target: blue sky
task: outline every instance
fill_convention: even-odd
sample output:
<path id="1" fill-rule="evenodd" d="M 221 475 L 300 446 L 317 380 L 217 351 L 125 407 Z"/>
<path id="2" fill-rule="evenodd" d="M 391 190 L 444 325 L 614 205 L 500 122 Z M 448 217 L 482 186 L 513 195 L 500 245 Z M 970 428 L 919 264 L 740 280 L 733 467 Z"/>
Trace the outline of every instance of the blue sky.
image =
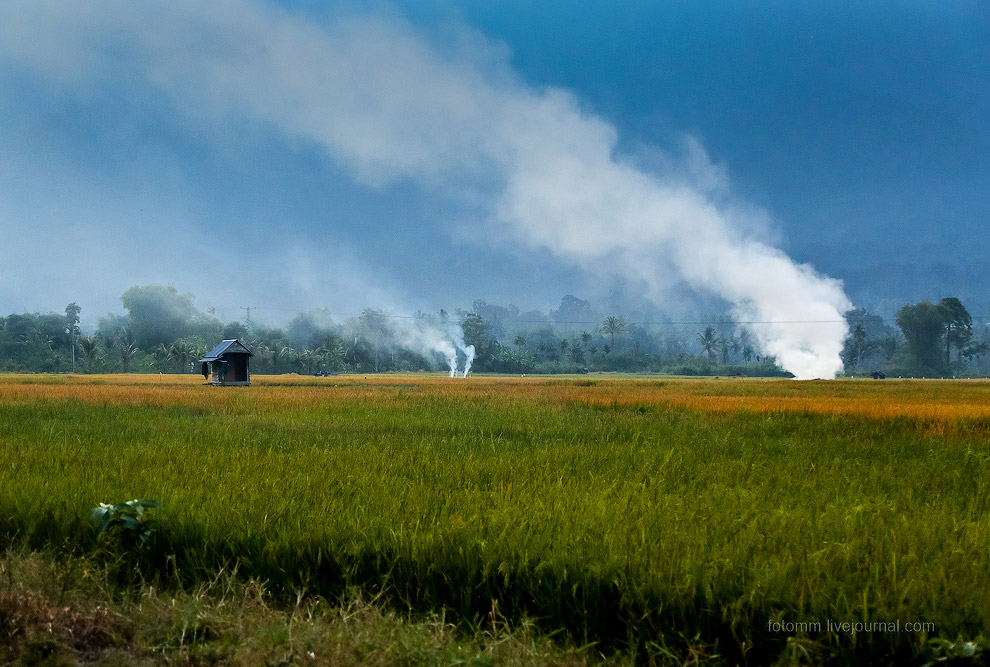
<path id="1" fill-rule="evenodd" d="M 686 241 L 695 218 L 714 215 L 720 243 L 776 248 L 842 283 L 850 303 L 890 314 L 904 303 L 956 294 L 977 314 L 990 314 L 990 231 L 990 11 L 985 3 L 680 3 L 450 2 L 380 3 L 370 12 L 346 3 L 224 1 L 205 11 L 190 2 L 146 3 L 139 14 L 119 0 L 88 10 L 65 10 L 59 3 L 14 1 L 0 9 L 0 312 L 62 310 L 70 300 L 81 304 L 85 323 L 120 308 L 119 297 L 132 284 L 166 283 L 197 295 L 197 305 L 234 320 L 250 305 L 259 319 L 282 322 L 300 310 L 323 307 L 342 314 L 373 306 L 405 312 L 469 306 L 474 299 L 548 310 L 568 293 L 619 309 L 653 308 L 679 316 L 722 308 L 765 316 L 774 299 L 758 286 L 729 287 L 724 256 Z M 640 230 L 647 222 L 607 220 L 610 209 L 639 199 L 668 211 L 687 211 L 677 231 Z M 543 163 L 548 153 L 602 167 L 601 181 L 583 172 L 575 180 L 620 186 L 592 197 Z M 342 102 L 337 85 L 356 76 L 364 97 Z M 665 193 L 662 206 L 650 192 L 625 186 L 643 174 Z M 613 239 L 594 222 L 630 239 L 598 252 L 595 239 Z M 520 178 L 530 169 L 545 182 L 535 195 Z M 331 78 L 325 54 L 336 53 L 347 66 Z M 498 126 L 535 115 L 534 126 Z M 843 302 L 831 293 L 821 300 L 834 310 Z M 382 108 L 365 122 L 361 104 Z M 323 128 L 322 113 L 339 118 Z M 404 45 L 375 47 L 375 39 Z"/>
<path id="2" fill-rule="evenodd" d="M 546 81 L 574 89 L 621 127 L 628 139 L 667 145 L 680 131 L 700 137 L 714 160 L 726 166 L 735 193 L 768 211 L 781 235 L 781 245 L 794 256 L 846 281 L 858 304 L 884 309 L 884 295 L 871 292 L 871 275 L 884 273 L 884 265 L 913 265 L 926 275 L 890 296 L 898 306 L 905 299 L 937 298 L 958 290 L 988 306 L 990 294 L 976 287 L 990 283 L 990 126 L 990 7 L 985 3 L 884 2 L 878 3 L 705 2 L 690 3 L 625 3 L 621 12 L 570 13 L 566 2 L 526 3 L 508 3 L 520 12 L 505 11 L 506 4 L 476 3 L 464 15 L 513 44 L 515 66 L 533 81 Z M 965 265 L 983 261 L 978 275 L 945 284 L 942 264 Z M 915 277 L 890 270 L 899 279 Z"/>

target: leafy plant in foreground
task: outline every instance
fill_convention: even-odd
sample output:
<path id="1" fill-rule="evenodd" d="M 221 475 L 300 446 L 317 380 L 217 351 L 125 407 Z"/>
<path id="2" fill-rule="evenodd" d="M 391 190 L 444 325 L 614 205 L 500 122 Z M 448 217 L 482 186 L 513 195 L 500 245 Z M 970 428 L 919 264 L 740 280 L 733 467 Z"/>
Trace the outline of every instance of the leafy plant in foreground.
<path id="1" fill-rule="evenodd" d="M 153 525 L 154 521 L 151 510 L 162 509 L 162 504 L 156 500 L 148 499 L 134 499 L 129 501 L 113 504 L 101 503 L 98 507 L 91 509 L 91 517 L 99 526 L 99 536 L 107 533 L 117 534 L 124 545 L 130 547 L 144 544 L 154 529 Z"/>
<path id="2" fill-rule="evenodd" d="M 942 663 L 957 663 L 961 661 L 970 661 L 975 665 L 982 656 L 981 637 L 974 641 L 965 641 L 959 638 L 955 641 L 942 638 L 933 638 L 928 641 L 925 653 L 930 659 L 922 667 L 930 667 Z"/>

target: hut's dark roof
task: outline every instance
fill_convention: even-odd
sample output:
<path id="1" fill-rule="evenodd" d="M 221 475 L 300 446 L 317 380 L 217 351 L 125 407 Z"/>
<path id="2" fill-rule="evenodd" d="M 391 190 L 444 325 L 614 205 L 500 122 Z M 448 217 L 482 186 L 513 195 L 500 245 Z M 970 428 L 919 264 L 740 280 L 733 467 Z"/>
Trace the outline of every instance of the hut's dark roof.
<path id="1" fill-rule="evenodd" d="M 215 361 L 225 354 L 246 354 L 253 357 L 253 353 L 237 339 L 231 339 L 229 340 L 224 340 L 202 358 L 199 362 L 208 362 Z"/>

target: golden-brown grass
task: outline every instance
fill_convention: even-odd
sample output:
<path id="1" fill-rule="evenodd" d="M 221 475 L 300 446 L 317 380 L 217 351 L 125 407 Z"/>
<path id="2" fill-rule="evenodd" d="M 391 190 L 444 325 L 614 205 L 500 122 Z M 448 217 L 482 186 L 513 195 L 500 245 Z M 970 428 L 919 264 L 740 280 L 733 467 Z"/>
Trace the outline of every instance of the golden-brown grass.
<path id="1" fill-rule="evenodd" d="M 286 376 L 254 376 L 252 388 L 224 388 L 205 386 L 200 375 L 82 375 L 36 376 L 0 375 L 0 403 L 46 401 L 79 401 L 92 404 L 171 405 L 199 406 L 235 412 L 321 405 L 331 400 L 387 398 L 390 391 L 401 390 L 446 397 L 575 402 L 600 406 L 654 405 L 675 407 L 710 413 L 747 412 L 797 412 L 885 419 L 901 417 L 936 423 L 990 419 L 990 381 L 966 380 L 845 380 L 802 382 L 776 379 L 663 379 L 659 377 L 599 375 L 555 377 L 477 376 L 451 379 L 444 374 L 343 375 L 330 377 Z"/>

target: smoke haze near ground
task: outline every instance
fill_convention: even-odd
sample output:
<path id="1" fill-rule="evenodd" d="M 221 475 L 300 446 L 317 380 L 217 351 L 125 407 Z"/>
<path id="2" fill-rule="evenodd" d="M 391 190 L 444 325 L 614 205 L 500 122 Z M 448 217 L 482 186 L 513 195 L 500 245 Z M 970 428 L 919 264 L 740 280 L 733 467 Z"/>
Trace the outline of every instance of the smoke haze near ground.
<path id="1" fill-rule="evenodd" d="M 462 328 L 458 325 L 439 326 L 425 321 L 415 320 L 411 322 L 398 322 L 398 340 L 403 347 L 416 352 L 428 359 L 433 357 L 435 353 L 440 354 L 447 364 L 450 378 L 455 378 L 458 373 L 458 349 L 464 354 L 465 360 L 461 373 L 462 377 L 468 377 L 475 354 L 475 346 L 465 344 Z"/>
<path id="2" fill-rule="evenodd" d="M 669 159 L 664 168 L 649 170 L 618 150 L 617 130 L 605 120 L 583 110 L 579 100 L 564 90 L 528 86 L 513 74 L 502 47 L 465 28 L 449 28 L 441 34 L 425 34 L 391 15 L 351 15 L 322 24 L 262 2 L 227 0 L 216 2 L 102 3 L 97 10 L 52 2 L 10 2 L 0 12 L 0 54 L 72 86 L 94 86 L 118 62 L 122 77 L 137 77 L 166 94 L 180 113 L 190 117 L 245 118 L 275 127 L 289 137 L 318 145 L 362 184 L 379 189 L 410 182 L 436 196 L 454 199 L 475 215 L 459 232 L 479 242 L 540 249 L 604 278 L 619 275 L 659 305 L 665 301 L 670 270 L 697 290 L 717 295 L 731 304 L 735 319 L 748 322 L 762 350 L 799 378 L 832 377 L 842 367 L 839 355 L 847 330 L 842 314 L 851 307 L 839 283 L 795 262 L 748 230 L 755 226 L 724 194 L 726 185 L 697 142 L 686 160 Z M 58 45 L 37 38 L 41 35 L 57 36 Z"/>

